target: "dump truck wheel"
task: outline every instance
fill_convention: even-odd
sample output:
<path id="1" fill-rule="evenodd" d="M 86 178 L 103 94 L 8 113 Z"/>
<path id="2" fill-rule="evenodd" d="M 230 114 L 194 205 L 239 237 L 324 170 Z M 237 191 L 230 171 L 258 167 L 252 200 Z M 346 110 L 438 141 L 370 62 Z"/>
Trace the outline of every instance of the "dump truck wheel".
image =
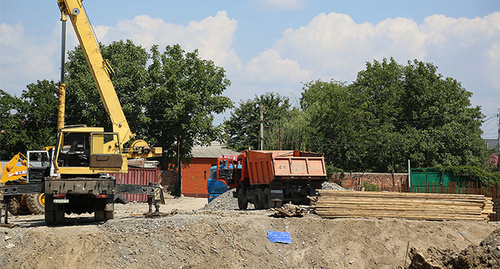
<path id="1" fill-rule="evenodd" d="M 36 194 L 29 194 L 26 199 L 26 203 L 29 210 L 31 212 L 35 214 L 43 214 L 45 211 L 45 194 L 43 193 L 38 193 Z"/>
<path id="2" fill-rule="evenodd" d="M 246 195 L 242 187 L 238 191 L 238 206 L 240 210 L 246 210 L 248 207 L 248 201 L 246 197 Z"/>
<path id="3" fill-rule="evenodd" d="M 264 199 L 264 193 L 262 189 L 258 188 L 254 190 L 253 201 L 255 208 L 255 209 L 259 210 L 264 208 L 264 202 L 263 197 Z"/>
<path id="4" fill-rule="evenodd" d="M 282 207 L 283 202 L 281 201 L 275 201 L 277 202 L 272 202 L 271 205 L 272 208 L 278 208 Z"/>
<path id="5" fill-rule="evenodd" d="M 268 188 L 266 188 L 263 193 L 263 207 L 264 209 L 268 209 L 275 204 L 271 201 L 271 196 L 270 189 Z"/>
<path id="6" fill-rule="evenodd" d="M 21 206 L 20 202 L 17 197 L 11 197 L 10 200 L 8 208 L 9 212 L 14 215 L 26 215 L 30 213 L 29 209 L 25 207 Z"/>

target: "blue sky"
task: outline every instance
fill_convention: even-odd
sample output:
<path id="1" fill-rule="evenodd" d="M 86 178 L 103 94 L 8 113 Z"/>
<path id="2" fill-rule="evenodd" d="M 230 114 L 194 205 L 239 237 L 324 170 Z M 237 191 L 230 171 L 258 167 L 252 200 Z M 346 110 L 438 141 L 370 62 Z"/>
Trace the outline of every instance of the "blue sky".
<path id="1" fill-rule="evenodd" d="M 166 45 L 179 43 L 187 51 L 198 49 L 201 57 L 213 60 L 216 64 L 225 68 L 232 85 L 225 93 L 236 103 L 271 90 L 298 99 L 301 93 L 302 83 L 318 79 L 352 82 L 358 72 L 364 68 L 365 62 L 393 57 L 401 64 L 414 59 L 434 63 L 443 77 L 452 77 L 460 81 L 465 88 L 473 93 L 472 104 L 481 106 L 487 119 L 483 127 L 485 138 L 496 138 L 498 127 L 495 114 L 500 105 L 500 0 L 369 1 L 297 0 L 254 0 L 176 1 L 84 0 L 84 5 L 100 41 L 106 44 L 116 40 L 129 39 L 148 49 L 153 44 Z M 59 80 L 60 42 L 60 15 L 56 1 L 25 0 L 21 5 L 15 1 L 0 0 L 0 88 L 11 94 L 19 95 L 26 85 L 40 79 Z M 73 29 L 68 28 L 68 48 L 72 49 L 76 44 Z"/>

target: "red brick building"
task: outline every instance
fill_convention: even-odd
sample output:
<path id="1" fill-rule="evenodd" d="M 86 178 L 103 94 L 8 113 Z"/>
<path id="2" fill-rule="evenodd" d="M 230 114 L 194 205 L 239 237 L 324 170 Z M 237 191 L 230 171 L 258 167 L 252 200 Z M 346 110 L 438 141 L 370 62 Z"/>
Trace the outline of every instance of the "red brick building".
<path id="1" fill-rule="evenodd" d="M 216 165 L 218 158 L 222 155 L 235 155 L 240 153 L 228 149 L 223 145 L 217 142 L 213 142 L 210 146 L 206 147 L 196 146 L 192 149 L 193 160 L 188 167 L 182 169 L 182 195 L 190 197 L 199 197 L 206 198 L 208 197 L 206 180 L 204 175 L 204 171 L 208 171 L 212 165 Z"/>

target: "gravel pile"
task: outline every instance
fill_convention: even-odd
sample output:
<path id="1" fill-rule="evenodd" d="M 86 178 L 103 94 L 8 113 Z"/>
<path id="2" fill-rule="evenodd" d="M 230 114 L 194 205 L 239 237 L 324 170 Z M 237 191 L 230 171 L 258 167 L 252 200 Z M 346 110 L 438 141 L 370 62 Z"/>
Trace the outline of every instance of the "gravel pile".
<path id="1" fill-rule="evenodd" d="M 346 191 L 349 190 L 342 187 L 335 183 L 329 182 L 323 182 L 322 185 L 322 189 L 325 190 L 331 190 L 342 191 Z"/>
<path id="2" fill-rule="evenodd" d="M 231 189 L 220 195 L 216 198 L 211 201 L 211 202 L 204 206 L 203 210 L 235 210 L 239 209 L 238 206 L 237 198 L 233 198 L 233 193 L 236 189 Z"/>

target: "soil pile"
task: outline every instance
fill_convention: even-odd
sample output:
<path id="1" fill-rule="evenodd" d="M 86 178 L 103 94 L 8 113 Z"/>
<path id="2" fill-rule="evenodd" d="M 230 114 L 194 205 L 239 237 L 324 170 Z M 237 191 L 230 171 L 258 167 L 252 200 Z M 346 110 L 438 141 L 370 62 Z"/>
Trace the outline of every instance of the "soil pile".
<path id="1" fill-rule="evenodd" d="M 437 250 L 446 249 L 458 253 L 472 244 L 478 245 L 494 231 L 500 226 L 496 223 L 461 221 L 437 222 L 394 219 L 323 219 L 313 214 L 307 214 L 301 218 L 272 218 L 266 210 L 226 210 L 212 209 L 200 210 L 208 199 L 182 197 L 175 199 L 167 199 L 167 204 L 159 210 L 172 213 L 162 218 L 144 218 L 141 214 L 147 211 L 147 204 L 133 203 L 115 206 L 115 219 L 99 223 L 93 222 L 91 215 L 69 216 L 64 226 L 45 226 L 43 216 L 37 215 L 10 217 L 10 223 L 18 225 L 11 229 L 0 226 L 0 268 L 205 268 L 392 268 L 404 266 L 408 243 L 418 249 L 426 249 L 432 246 Z M 268 231 L 289 232 L 291 240 L 290 244 L 271 242 L 268 237 Z M 485 244 L 496 248 L 496 240 Z"/>
<path id="2" fill-rule="evenodd" d="M 452 250 L 440 250 L 434 247 L 429 248 L 425 253 L 414 247 L 410 250 L 411 263 L 409 269 L 426 268 L 500 268 L 500 229 L 496 229 L 484 240 L 478 245 L 471 245 L 459 253 Z"/>

